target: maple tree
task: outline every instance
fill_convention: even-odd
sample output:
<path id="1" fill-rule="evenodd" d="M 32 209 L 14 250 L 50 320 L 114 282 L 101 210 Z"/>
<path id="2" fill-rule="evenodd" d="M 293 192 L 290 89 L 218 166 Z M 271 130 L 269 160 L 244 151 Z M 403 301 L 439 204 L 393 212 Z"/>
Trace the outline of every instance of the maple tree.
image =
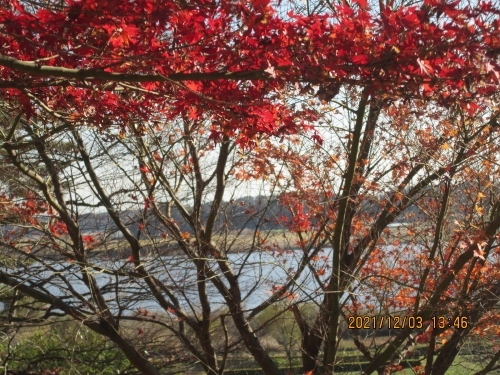
<path id="1" fill-rule="evenodd" d="M 2 126 L 2 157 L 12 165 L 2 169 L 12 175 L 16 170 L 26 177 L 12 176 L 24 188 L 16 192 L 2 191 L 1 217 L 42 231 L 48 239 L 47 245 L 76 263 L 91 294 L 95 320 L 88 320 L 86 314 L 0 272 L 0 281 L 58 308 L 114 341 L 143 373 L 156 373 L 153 365 L 116 330 L 117 322 L 88 266 L 88 254 L 101 240 L 82 234 L 77 207 L 82 204 L 101 204 L 129 245 L 129 276 L 139 279 L 180 328 L 169 327 L 211 374 L 223 371 L 210 336 L 211 308 L 204 287 L 211 282 L 222 295 L 245 346 L 268 375 L 279 372 L 247 322 L 268 305 L 293 296 L 295 282 L 306 268 L 314 268 L 323 298 L 316 320 L 309 326 L 297 308 L 292 308 L 302 333 L 304 372 L 317 370 L 321 346 L 325 344 L 324 366 L 328 373 L 333 371 L 340 339 L 342 314 L 358 308 L 373 309 L 372 301 L 345 300 L 344 291 L 391 289 L 393 296 L 389 300 L 376 292 L 378 309 L 399 308 L 429 320 L 448 306 L 455 315 L 469 313 L 472 323 L 465 329 L 456 329 L 434 357 L 439 330 L 418 333 L 430 342 L 425 373 L 446 371 L 469 333 L 498 318 L 489 315 L 496 301 L 481 303 L 482 295 L 498 295 L 495 282 L 495 241 L 500 220 L 495 188 L 498 83 L 500 76 L 499 8 L 486 0 L 475 4 L 429 0 L 417 5 L 398 7 L 392 2 L 371 5 L 363 1 L 328 6 L 323 13 L 280 15 L 279 5 L 263 0 L 247 2 L 180 1 L 167 3 L 148 0 L 125 2 L 41 2 L 12 0 L 0 2 L 0 92 L 5 120 Z M 292 216 L 281 221 L 299 238 L 302 260 L 287 284 L 275 288 L 267 304 L 244 312 L 238 278 L 229 266 L 226 250 L 211 243 L 226 188 L 226 168 L 241 168 L 235 178 L 271 176 Z M 141 236 L 149 228 L 145 217 L 136 218 L 136 235 L 125 225 L 115 198 L 125 195 L 156 217 L 197 269 L 202 318 L 195 322 L 179 306 L 164 283 L 154 277 L 141 256 Z M 380 249 L 387 227 L 412 207 L 422 207 L 427 216 L 414 221 L 406 232 L 408 244 L 421 244 L 423 236 L 428 242 L 422 267 L 416 269 L 414 258 L 400 258 L 401 264 L 390 264 Z M 413 329 L 406 328 L 375 354 L 354 336 L 356 345 L 368 360 L 365 373 L 392 371 L 415 340 Z M 104 145 L 109 141 L 137 164 L 137 178 L 130 178 L 131 189 L 107 191 L 95 166 L 106 158 L 127 177 L 131 174 Z M 291 134 L 306 134 L 314 141 L 303 155 L 296 146 L 282 149 L 266 137 L 286 138 Z M 181 213 L 191 231 L 184 231 L 159 204 L 158 186 Z M 193 211 L 186 210 L 172 180 L 188 184 Z M 217 149 L 214 173 L 206 175 L 199 154 Z M 99 203 L 90 203 L 75 196 L 82 177 Z M 250 155 L 247 167 L 229 163 L 228 157 L 239 148 Z M 26 256 L 32 250 L 4 237 L 3 246 Z M 201 204 L 213 182 L 213 203 L 206 217 L 201 213 Z M 185 323 L 196 333 L 202 351 L 182 334 Z M 331 261 L 319 264 L 320 250 L 329 244 L 333 250 Z M 290 175 L 284 177 L 270 166 L 283 159 Z M 208 264 L 212 258 L 229 284 L 229 289 Z M 464 216 L 450 219 L 450 205 L 456 202 Z M 48 223 L 37 222 L 36 214 L 49 215 Z M 340 110 L 348 114 L 337 127 Z M 162 168 L 167 164 L 175 166 L 168 175 Z M 304 103 L 309 97 L 323 105 Z M 378 208 L 373 212 L 364 209 L 371 204 Z M 330 124 L 324 132 L 318 124 Z"/>
<path id="2" fill-rule="evenodd" d="M 132 122 L 126 135 L 117 130 L 96 130 L 89 127 L 73 128 L 49 140 L 39 140 L 37 133 L 43 123 L 21 120 L 15 135 L 34 145 L 14 155 L 8 153 L 2 156 L 2 171 L 9 185 L 26 183 L 24 175 L 34 183 L 16 195 L 6 190 L 2 216 L 2 283 L 39 302 L 25 322 L 44 321 L 61 314 L 71 317 L 115 343 L 137 369 L 144 373 L 158 373 L 159 369 L 183 361 L 198 361 L 208 374 L 223 372 L 229 351 L 243 341 L 264 368 L 279 371 L 252 330 L 249 320 L 272 303 L 293 297 L 296 287 L 290 282 L 286 289 L 275 286 L 282 280 L 280 276 L 251 277 L 257 265 L 266 262 L 278 268 L 286 269 L 281 260 L 283 251 L 277 243 L 269 245 L 265 243 L 272 232 L 268 225 L 274 221 L 271 196 L 253 202 L 232 196 L 244 187 L 246 162 L 234 154 L 244 152 L 228 137 L 217 145 L 210 139 L 209 124 L 186 119 L 149 128 Z M 254 293 L 263 289 L 270 292 L 248 304 Z M 261 255 L 260 251 L 268 246 L 276 250 L 278 255 Z M 161 329 L 169 331 L 155 338 L 153 333 Z M 13 167 L 22 172 L 21 176 L 11 173 Z M 248 223 L 253 223 L 253 230 L 248 234 Z M 60 147 L 64 142 L 73 145 L 67 148 Z M 141 353 L 149 352 L 150 359 Z"/>
<path id="3" fill-rule="evenodd" d="M 363 371 L 395 371 L 417 345 L 427 343 L 428 351 L 425 366 L 415 370 L 424 373 L 445 373 L 467 341 L 487 335 L 492 342 L 496 342 L 496 331 L 498 296 L 496 289 L 498 218 L 498 186 L 496 176 L 497 125 L 482 114 L 477 118 L 467 116 L 460 107 L 437 114 L 429 111 L 426 103 L 413 102 L 419 106 L 411 109 L 399 102 L 382 109 L 375 102 L 367 119 L 375 119 L 374 108 L 379 110 L 377 124 L 392 124 L 372 135 L 367 125 L 361 144 L 365 151 L 358 153 L 357 174 L 354 178 L 356 190 L 350 192 L 346 219 L 342 220 L 343 230 L 340 251 L 339 310 L 334 310 L 339 323 L 348 316 L 371 316 L 377 328 L 381 317 L 396 315 L 423 319 L 421 330 L 407 328 L 398 331 L 383 344 L 374 340 L 368 348 L 360 338 L 358 330 L 347 330 L 338 325 L 336 346 L 347 333 L 369 363 Z M 349 143 L 338 142 L 344 138 L 352 139 L 349 122 L 336 119 L 339 106 L 330 104 L 322 109 L 324 114 L 332 113 L 333 118 L 326 125 L 331 142 L 325 137 L 323 145 L 312 145 L 299 155 L 280 155 L 290 161 L 293 178 L 285 183 L 293 186 L 292 198 L 308 208 L 306 225 L 289 229 L 301 232 L 302 239 L 297 245 L 306 253 L 318 245 L 323 246 L 325 240 L 334 248 L 341 194 L 348 164 Z M 309 371 L 317 370 L 321 346 L 328 332 L 328 321 L 331 317 L 327 293 L 315 321 L 309 322 L 302 318 L 299 309 L 295 313 L 303 334 L 302 346 L 304 367 Z M 330 273 L 330 262 L 315 262 L 318 276 Z M 433 330 L 431 323 L 439 317 L 450 318 L 450 327 L 444 323 Z M 465 316 L 468 323 L 456 328 L 451 322 Z M 497 356 L 494 352 L 490 369 L 496 367 Z M 399 229 L 389 228 L 389 223 L 400 223 Z M 432 113 L 432 118 L 422 118 L 422 113 Z M 352 99 L 337 103 L 345 107 Z M 322 286 L 326 292 L 331 284 Z"/>

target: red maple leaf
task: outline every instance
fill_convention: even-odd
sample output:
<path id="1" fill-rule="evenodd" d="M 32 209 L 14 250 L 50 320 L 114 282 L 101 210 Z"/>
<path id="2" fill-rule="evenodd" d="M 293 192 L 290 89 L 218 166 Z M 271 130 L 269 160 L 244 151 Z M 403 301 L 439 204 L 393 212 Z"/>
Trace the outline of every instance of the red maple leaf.
<path id="1" fill-rule="evenodd" d="M 147 166 L 143 165 L 141 165 L 139 169 L 140 169 L 141 172 L 146 173 L 151 173 L 151 171 Z"/>

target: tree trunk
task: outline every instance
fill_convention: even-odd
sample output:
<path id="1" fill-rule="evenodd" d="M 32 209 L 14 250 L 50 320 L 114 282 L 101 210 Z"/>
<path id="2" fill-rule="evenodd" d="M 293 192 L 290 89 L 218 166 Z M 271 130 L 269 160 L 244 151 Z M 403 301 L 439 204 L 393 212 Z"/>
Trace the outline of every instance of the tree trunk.
<path id="1" fill-rule="evenodd" d="M 240 308 L 232 302 L 229 307 L 236 327 L 240 333 L 246 347 L 260 366 L 265 375 L 281 375 L 281 371 L 270 357 L 266 350 L 262 346 L 259 340 L 256 336 L 251 328 L 249 323 L 245 318 Z"/>
<path id="2" fill-rule="evenodd" d="M 137 351 L 135 347 L 122 338 L 120 334 L 116 332 L 112 327 L 108 327 L 107 331 L 113 329 L 113 331 L 108 336 L 121 350 L 134 367 L 138 369 L 143 375 L 160 375 L 160 372 L 145 358 Z"/>

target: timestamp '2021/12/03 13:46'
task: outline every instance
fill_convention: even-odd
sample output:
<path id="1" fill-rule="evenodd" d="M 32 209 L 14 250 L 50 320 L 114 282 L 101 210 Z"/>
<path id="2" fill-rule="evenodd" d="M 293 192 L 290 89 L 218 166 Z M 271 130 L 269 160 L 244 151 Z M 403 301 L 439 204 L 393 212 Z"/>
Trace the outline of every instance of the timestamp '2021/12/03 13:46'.
<path id="1" fill-rule="evenodd" d="M 419 329 L 428 324 L 431 324 L 434 329 L 454 328 L 459 329 L 464 329 L 468 327 L 468 317 L 464 316 L 447 317 L 443 315 L 432 316 L 430 319 L 425 321 L 421 316 L 409 316 L 405 315 L 399 316 L 384 315 L 376 316 L 353 315 L 348 317 L 348 329 L 380 329 L 384 328 L 393 329 L 403 329 L 407 328 L 412 329 Z"/>

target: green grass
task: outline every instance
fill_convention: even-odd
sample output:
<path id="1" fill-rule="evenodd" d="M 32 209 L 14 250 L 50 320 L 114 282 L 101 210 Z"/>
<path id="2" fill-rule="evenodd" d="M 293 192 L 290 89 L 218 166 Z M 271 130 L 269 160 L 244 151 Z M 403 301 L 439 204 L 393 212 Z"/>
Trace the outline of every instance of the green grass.
<path id="1" fill-rule="evenodd" d="M 480 364 L 474 362 L 472 356 L 462 356 L 458 355 L 455 360 L 451 367 L 450 367 L 446 373 L 446 375 L 470 375 L 482 369 L 484 367 Z M 396 374 L 401 375 L 415 375 L 415 372 L 411 369 L 405 369 L 396 373 Z M 422 366 L 426 365 L 422 361 Z"/>

